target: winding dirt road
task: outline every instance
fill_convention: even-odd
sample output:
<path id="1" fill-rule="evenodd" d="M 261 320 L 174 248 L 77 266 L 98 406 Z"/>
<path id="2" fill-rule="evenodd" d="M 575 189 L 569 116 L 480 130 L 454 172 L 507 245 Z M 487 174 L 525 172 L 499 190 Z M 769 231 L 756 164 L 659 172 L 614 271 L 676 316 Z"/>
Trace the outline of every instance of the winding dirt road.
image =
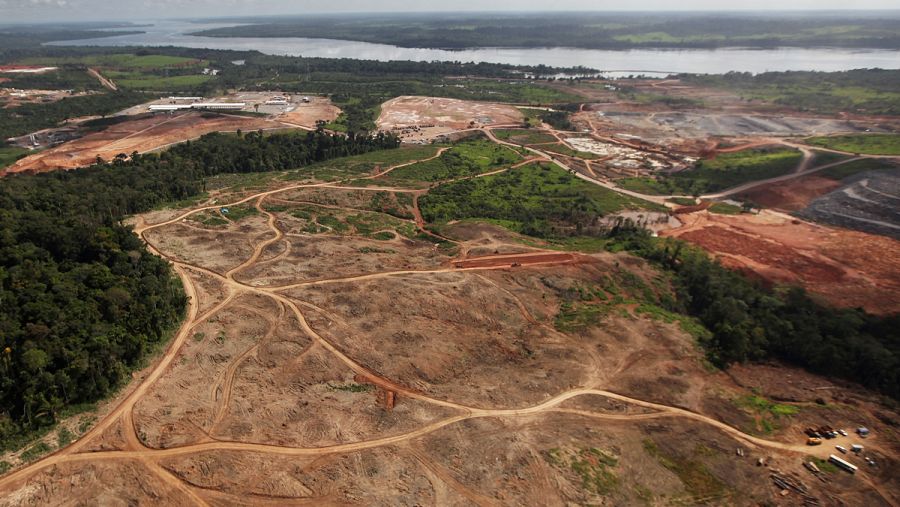
<path id="1" fill-rule="evenodd" d="M 236 281 L 235 275 L 256 264 L 266 248 L 283 240 L 284 232 L 279 229 L 275 215 L 265 210 L 263 204 L 267 197 L 299 188 L 348 188 L 372 190 L 376 188 L 342 186 L 335 182 L 291 185 L 254 194 L 226 204 L 200 206 L 158 223 L 148 224 L 141 219 L 134 229 L 152 252 L 171 261 L 189 299 L 187 317 L 167 349 L 143 379 L 138 380 L 121 402 L 77 441 L 51 455 L 0 478 L 0 492 L 12 490 L 34 475 L 56 465 L 67 463 L 90 463 L 118 460 L 135 460 L 182 494 L 189 504 L 205 505 L 202 490 L 174 476 L 159 463 L 165 458 L 193 455 L 209 451 L 235 451 L 287 456 L 324 456 L 402 444 L 463 421 L 481 418 L 525 418 L 557 413 L 575 414 L 599 421 L 636 422 L 666 418 L 683 418 L 708 426 L 749 446 L 802 455 L 827 456 L 827 450 L 765 439 L 748 434 L 716 419 L 681 408 L 642 400 L 590 386 L 584 386 L 555 393 L 543 402 L 527 407 L 503 409 L 473 406 L 433 397 L 371 371 L 314 330 L 306 319 L 301 306 L 327 311 L 307 302 L 294 300 L 283 295 L 283 291 L 304 286 L 365 281 L 385 277 L 407 276 L 451 272 L 505 269 L 516 263 L 536 266 L 585 261 L 580 256 L 547 250 L 526 254 L 492 256 L 460 260 L 446 269 L 389 271 L 302 281 L 282 286 L 260 287 Z M 167 448 L 150 448 L 142 441 L 134 425 L 134 408 L 171 366 L 194 329 L 230 304 L 241 294 L 253 294 L 270 298 L 279 306 L 279 318 L 270 323 L 263 340 L 272 335 L 286 313 L 293 315 L 299 324 L 299 330 L 357 374 L 373 384 L 415 400 L 449 409 L 456 414 L 397 435 L 319 447 L 296 447 L 259 442 L 230 441 L 213 439 Z M 223 274 L 204 267 L 186 262 L 164 251 L 147 238 L 147 232 L 176 223 L 193 214 L 226 206 L 232 207 L 250 201 L 264 215 L 271 237 L 258 242 L 247 259 Z M 563 402 L 577 397 L 597 395 L 652 410 L 643 414 L 609 414 L 559 407 Z M 217 400 L 213 429 L 222 419 L 229 406 L 235 370 L 259 347 L 258 343 L 243 351 L 227 367 L 222 377 L 214 382 L 209 394 Z M 190 272 L 202 273 L 214 278 L 223 285 L 227 297 L 201 314 L 199 296 Z M 120 422 L 124 425 L 125 449 L 88 452 L 86 447 L 101 438 L 105 430 Z M 376 178 L 408 164 L 399 164 L 371 177 Z M 537 150 L 530 150 L 542 160 L 556 160 Z M 527 311 L 519 300 L 520 309 Z"/>

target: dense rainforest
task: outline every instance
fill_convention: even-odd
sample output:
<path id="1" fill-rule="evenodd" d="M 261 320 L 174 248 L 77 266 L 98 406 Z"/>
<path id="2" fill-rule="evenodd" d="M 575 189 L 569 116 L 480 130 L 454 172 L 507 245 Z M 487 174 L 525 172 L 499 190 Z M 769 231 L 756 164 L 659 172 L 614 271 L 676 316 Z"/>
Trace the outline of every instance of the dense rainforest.
<path id="1" fill-rule="evenodd" d="M 330 135 L 320 130 L 316 132 L 269 135 L 254 132 L 241 135 L 211 134 L 158 154 L 134 155 L 76 171 L 12 176 L 0 180 L 0 399 L 0 448 L 10 448 L 20 442 L 29 431 L 50 425 L 74 405 L 96 401 L 118 387 L 149 350 L 163 341 L 182 315 L 186 301 L 181 286 L 166 262 L 148 253 L 141 241 L 121 221 L 127 215 L 144 211 L 170 201 L 191 197 L 203 191 L 204 177 L 221 173 L 239 173 L 290 169 L 333 158 L 398 147 L 398 140 L 391 135 L 361 136 Z"/>

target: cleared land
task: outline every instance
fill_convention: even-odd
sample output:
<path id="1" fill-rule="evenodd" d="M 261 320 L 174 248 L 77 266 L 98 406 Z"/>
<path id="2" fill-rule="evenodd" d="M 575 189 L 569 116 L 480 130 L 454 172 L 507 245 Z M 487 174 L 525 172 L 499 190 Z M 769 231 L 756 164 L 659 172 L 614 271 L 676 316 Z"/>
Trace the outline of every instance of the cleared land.
<path id="1" fill-rule="evenodd" d="M 96 424 L 84 423 L 76 443 L 0 479 L 1 505 L 77 503 L 200 504 L 566 505 L 571 504 L 827 504 L 837 498 L 850 505 L 896 505 L 898 501 L 896 411 L 876 403 L 872 394 L 778 365 L 743 366 L 726 372 L 710 369 L 698 344 L 704 330 L 692 319 L 664 311 L 659 302 L 672 294 L 667 275 L 629 254 L 560 252 L 564 249 L 596 246 L 588 236 L 549 243 L 511 231 L 591 234 L 620 217 L 669 224 L 662 199 L 615 192 L 601 160 L 584 160 L 531 142 L 566 137 L 555 131 L 483 130 L 499 147 L 482 140 L 450 146 L 416 146 L 344 159 L 278 175 L 228 175 L 210 179 L 204 203 L 185 210 L 161 210 L 135 218 L 135 229 L 153 251 L 173 262 L 191 299 L 190 313 L 168 350 L 100 413 Z M 775 282 L 801 283 L 829 302 L 884 313 L 895 311 L 900 297 L 897 240 L 810 224 L 768 211 L 756 216 L 700 212 L 677 215 L 685 223 L 670 233 L 701 245 L 729 264 Z M 402 97 L 386 104 L 381 117 L 435 123 L 394 124 L 411 141 L 470 127 L 473 120 L 498 125 L 507 106 Z M 847 429 L 867 425 L 874 433 L 864 444 L 879 466 L 863 465 L 854 477 L 822 464 L 832 446 L 805 446 L 804 427 L 824 424 Z M 636 151 L 637 158 L 661 156 L 658 147 L 591 127 L 584 148 L 603 143 Z M 719 163 L 762 145 L 754 138 L 719 147 Z M 775 472 L 802 484 L 808 498 L 772 483 Z M 695 155 L 720 144 L 704 139 L 676 145 Z M 734 214 L 734 207 L 716 202 L 708 210 Z M 820 464 L 820 476 L 802 468 L 810 459 Z M 857 439 L 842 436 L 836 442 L 847 447 Z M 19 467 L 22 455 L 3 458 Z"/>
<path id="2" fill-rule="evenodd" d="M 327 97 L 308 97 L 310 102 L 297 101 L 297 97 L 294 97 L 295 103 L 288 111 L 278 116 L 278 120 L 288 123 L 297 124 L 306 127 L 313 128 L 316 126 L 316 122 L 321 120 L 327 123 L 333 121 L 340 115 L 341 111 L 337 106 L 333 105 Z"/>
<path id="3" fill-rule="evenodd" d="M 150 115 L 117 123 L 99 132 L 89 134 L 76 140 L 67 142 L 21 159 L 6 169 L 3 174 L 26 172 L 38 173 L 62 169 L 71 169 L 92 164 L 99 157 L 108 161 L 120 154 L 142 153 L 158 149 L 212 132 L 232 132 L 238 130 L 250 131 L 259 129 L 286 128 L 282 124 L 263 119 L 210 113 L 186 112 L 187 113 Z"/>
<path id="4" fill-rule="evenodd" d="M 504 105 L 443 98 L 408 96 L 403 96 L 387 101 L 382 105 L 380 114 L 376 122 L 379 129 L 398 132 L 404 140 L 409 142 L 428 140 L 457 130 L 486 125 L 517 125 L 522 123 L 524 117 L 520 111 L 514 107 Z"/>
<path id="5" fill-rule="evenodd" d="M 766 397 L 784 390 L 784 381 L 751 374 L 752 387 L 705 368 L 688 324 L 631 301 L 651 301 L 667 289 L 658 273 L 644 262 L 624 254 L 570 254 L 523 246 L 523 238 L 486 224 L 455 224 L 449 248 L 402 233 L 410 220 L 357 210 L 365 192 L 384 193 L 379 188 L 331 189 L 320 184 L 288 185 L 189 211 L 156 212 L 138 218 L 136 230 L 158 253 L 173 261 L 191 298 L 191 312 L 169 350 L 111 405 L 98 424 L 72 446 L 0 480 L 4 505 L 85 501 L 209 504 L 365 503 L 392 504 L 532 504 L 661 502 L 755 504 L 782 498 L 769 477 L 775 467 L 809 486 L 809 495 L 824 500 L 835 494 L 859 504 L 889 505 L 897 479 L 889 474 L 895 444 L 863 394 L 844 388 L 813 390 L 829 383 L 797 373 L 792 403 L 776 405 Z M 821 484 L 805 473 L 801 461 L 830 452 L 826 447 L 806 448 L 799 430 L 804 423 L 840 426 L 867 425 L 875 432 L 865 445 L 883 466 L 861 470 L 855 482 L 837 474 Z M 468 257 L 470 251 L 487 247 L 521 252 Z M 229 207 L 223 223 L 194 218 Z M 818 410 L 811 399 L 825 396 L 835 409 Z M 297 202 L 310 194 L 333 203 L 312 205 Z M 388 229 L 396 233 L 390 240 L 372 236 Z"/>
<path id="6" fill-rule="evenodd" d="M 874 314 L 896 313 L 900 299 L 900 280 L 896 268 L 900 262 L 900 242 L 886 237 L 803 222 L 779 213 L 764 211 L 758 215 L 731 216 L 710 214 L 704 211 L 678 217 L 685 222 L 683 227 L 664 233 L 699 245 L 720 259 L 723 264 L 757 275 L 771 282 L 800 284 L 832 305 L 840 307 L 861 307 Z"/>
<path id="7" fill-rule="evenodd" d="M 806 142 L 813 145 L 845 152 L 853 153 L 877 155 L 900 155 L 900 135 L 896 134 L 865 134 L 863 135 L 849 135 L 839 136 L 817 137 L 806 139 Z"/>

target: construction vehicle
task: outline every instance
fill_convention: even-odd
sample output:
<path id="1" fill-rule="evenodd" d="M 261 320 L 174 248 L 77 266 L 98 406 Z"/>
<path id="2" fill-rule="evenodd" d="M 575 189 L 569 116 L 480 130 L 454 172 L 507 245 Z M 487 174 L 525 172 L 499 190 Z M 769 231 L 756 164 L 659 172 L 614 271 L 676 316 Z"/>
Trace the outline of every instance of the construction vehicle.
<path id="1" fill-rule="evenodd" d="M 817 437 L 809 437 L 807 441 L 807 445 L 812 446 L 821 445 L 822 441 L 822 439 Z"/>

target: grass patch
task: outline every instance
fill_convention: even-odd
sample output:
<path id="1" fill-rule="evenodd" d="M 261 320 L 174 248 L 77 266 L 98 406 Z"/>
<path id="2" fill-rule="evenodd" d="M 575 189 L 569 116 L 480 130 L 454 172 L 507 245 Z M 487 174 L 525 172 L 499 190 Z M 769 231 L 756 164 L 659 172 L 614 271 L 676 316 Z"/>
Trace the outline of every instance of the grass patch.
<path id="1" fill-rule="evenodd" d="M 667 202 L 671 202 L 680 206 L 692 206 L 697 204 L 695 199 L 691 198 L 679 197 L 675 197 L 673 198 L 667 199 Z"/>
<path id="2" fill-rule="evenodd" d="M 477 175 L 511 165 L 522 160 L 520 155 L 502 146 L 485 139 L 481 138 L 462 142 L 455 145 L 435 159 L 422 162 L 394 170 L 383 179 L 391 184 L 407 186 L 421 186 L 429 183 Z"/>
<path id="3" fill-rule="evenodd" d="M 189 89 L 198 87 L 215 78 L 210 75 L 194 74 L 165 77 L 147 73 L 130 71 L 129 72 L 113 71 L 105 71 L 104 75 L 115 82 L 118 87 L 129 89 L 160 90 Z"/>
<path id="4" fill-rule="evenodd" d="M 615 490 L 618 485 L 618 479 L 613 470 L 618 464 L 618 458 L 605 451 L 592 447 L 578 450 L 565 450 L 558 448 L 551 449 L 543 453 L 544 459 L 556 468 L 563 470 L 567 469 L 573 472 L 580 478 L 582 489 L 597 495 L 606 495 Z"/>
<path id="5" fill-rule="evenodd" d="M 57 436 L 58 448 L 62 448 L 66 446 L 73 441 L 75 436 L 68 428 L 62 427 L 57 432 Z"/>
<path id="6" fill-rule="evenodd" d="M 338 391 L 357 393 L 368 392 L 373 390 L 374 386 L 370 384 L 363 384 L 352 383 L 348 384 L 340 385 L 328 384 L 329 388 L 333 390 Z"/>
<path id="7" fill-rule="evenodd" d="M 900 165 L 892 161 L 880 159 L 864 159 L 846 163 L 817 172 L 816 175 L 827 178 L 839 181 L 865 172 L 877 170 L 895 170 L 900 169 Z"/>
<path id="8" fill-rule="evenodd" d="M 772 433 L 780 428 L 783 421 L 800 412 L 798 407 L 791 405 L 774 403 L 766 398 L 756 395 L 748 395 L 737 399 L 734 402 L 737 406 L 743 409 L 751 415 L 754 419 L 754 428 L 750 429 L 759 434 L 767 435 Z"/>
<path id="9" fill-rule="evenodd" d="M 382 241 L 387 241 L 395 239 L 395 234 L 391 232 L 386 231 L 382 231 L 368 236 L 374 239 Z"/>
<path id="10" fill-rule="evenodd" d="M 824 165 L 829 164 L 850 158 L 850 156 L 848 155 L 838 153 L 821 151 L 813 151 L 814 155 L 811 167 L 820 166 Z"/>
<path id="11" fill-rule="evenodd" d="M 654 304 L 643 303 L 634 310 L 636 314 L 645 316 L 668 323 L 672 323 L 677 322 L 680 328 L 685 332 L 689 334 L 699 341 L 706 340 L 711 337 L 710 331 L 700 322 L 695 318 L 666 310 Z"/>
<path id="12" fill-rule="evenodd" d="M 238 222 L 245 218 L 259 214 L 259 212 L 256 207 L 248 204 L 237 205 L 220 210 L 222 215 L 232 222 Z M 227 214 L 225 211 L 227 208 Z"/>
<path id="13" fill-rule="evenodd" d="M 366 246 L 367 247 L 361 247 L 357 249 L 358 252 L 366 254 L 373 253 L 385 253 L 389 254 L 396 253 L 396 251 L 391 249 L 378 248 Z"/>
<path id="14" fill-rule="evenodd" d="M 618 180 L 615 182 L 617 186 L 624 189 L 648 195 L 668 195 L 674 193 L 672 188 L 666 185 L 660 180 L 649 177 L 630 177 Z M 680 200 L 695 204 L 693 200 L 688 198 L 683 198 Z"/>
<path id="15" fill-rule="evenodd" d="M 498 220 L 513 231 L 543 238 L 561 238 L 586 235 L 587 231 L 598 228 L 597 217 L 628 209 L 664 210 L 662 206 L 626 196 L 605 188 L 585 182 L 554 165 L 535 163 L 501 174 L 440 185 L 421 198 L 419 205 L 427 222 L 440 223 L 468 218 Z"/>
<path id="16" fill-rule="evenodd" d="M 16 146 L 2 146 L 0 149 L 0 170 L 11 165 L 21 158 L 26 156 L 32 152 L 30 150 Z"/>
<path id="17" fill-rule="evenodd" d="M 820 147 L 859 154 L 886 155 L 900 155 L 900 134 L 855 134 L 852 135 L 813 137 L 805 139 L 807 144 Z"/>
<path id="18" fill-rule="evenodd" d="M 20 455 L 20 459 L 24 462 L 30 462 L 51 451 L 52 449 L 46 442 L 41 441 L 25 450 Z"/>
<path id="19" fill-rule="evenodd" d="M 643 446 L 646 452 L 657 460 L 662 466 L 676 475 L 681 481 L 689 495 L 695 499 L 703 499 L 707 501 L 711 498 L 721 498 L 728 494 L 728 489 L 724 482 L 710 472 L 702 462 L 695 458 L 686 458 L 678 456 L 659 447 L 653 440 L 648 438 L 643 441 Z"/>
<path id="20" fill-rule="evenodd" d="M 563 302 L 554 320 L 554 327 L 559 331 L 568 333 L 577 332 L 597 324 L 610 313 L 610 307 L 606 305 L 578 302 Z"/>
<path id="21" fill-rule="evenodd" d="M 830 462 L 830 461 L 811 456 L 807 456 L 807 461 L 814 463 L 821 472 L 830 474 L 839 472 L 841 470 L 837 466 Z"/>
<path id="22" fill-rule="evenodd" d="M 709 212 L 712 213 L 728 215 L 737 215 L 743 213 L 743 208 L 732 204 L 721 202 L 714 202 L 708 209 Z"/>
<path id="23" fill-rule="evenodd" d="M 376 151 L 364 154 L 332 160 L 311 165 L 288 173 L 284 178 L 290 180 L 304 179 L 310 177 L 323 180 L 333 180 L 342 178 L 355 177 L 385 170 L 389 167 L 432 157 L 437 153 L 439 146 L 433 145 L 423 146 L 402 147 L 396 149 Z"/>
<path id="24" fill-rule="evenodd" d="M 802 158 L 800 151 L 788 148 L 760 148 L 731 153 L 720 154 L 714 159 L 700 161 L 693 169 L 655 178 L 625 178 L 616 182 L 619 186 L 626 189 L 650 195 L 700 195 L 733 187 L 749 182 L 765 179 L 785 174 L 796 168 Z"/>

